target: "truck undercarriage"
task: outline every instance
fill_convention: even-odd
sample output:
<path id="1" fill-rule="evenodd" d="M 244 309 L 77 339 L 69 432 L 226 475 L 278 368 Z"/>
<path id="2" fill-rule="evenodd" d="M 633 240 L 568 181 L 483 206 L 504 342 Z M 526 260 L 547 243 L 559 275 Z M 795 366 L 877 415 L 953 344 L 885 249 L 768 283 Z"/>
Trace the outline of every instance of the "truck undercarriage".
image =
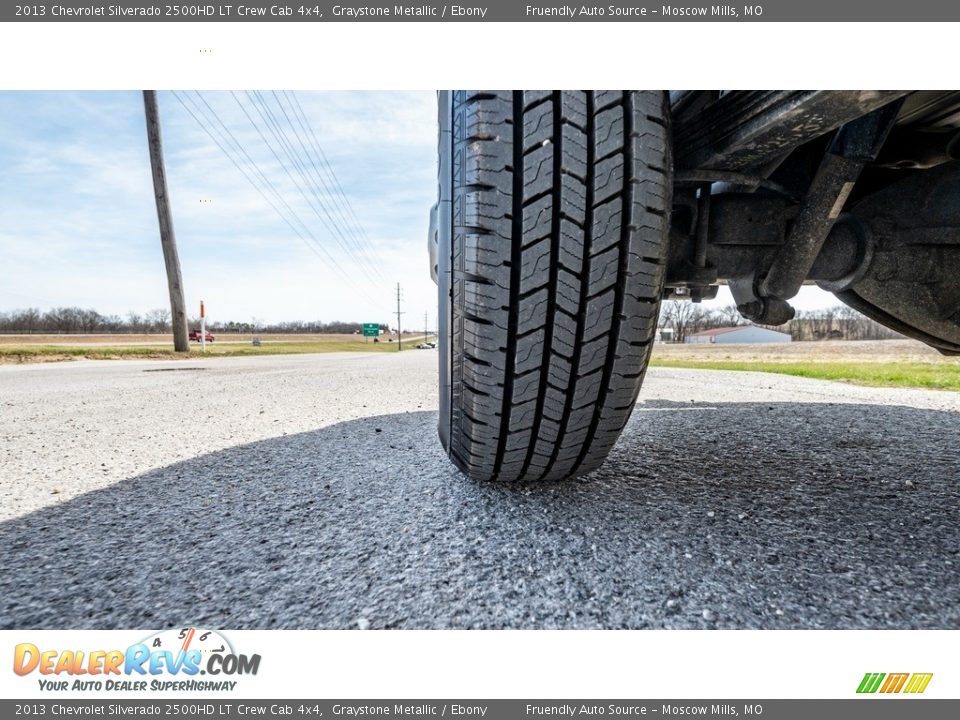
<path id="1" fill-rule="evenodd" d="M 718 282 L 727 282 L 742 315 L 756 323 L 778 325 L 794 317 L 789 301 L 805 282 L 814 282 L 865 315 L 951 355 L 960 352 L 960 167 L 960 92 L 849 91 L 672 93 L 674 144 L 674 206 L 666 284 L 667 292 L 697 299 L 713 295 Z"/>

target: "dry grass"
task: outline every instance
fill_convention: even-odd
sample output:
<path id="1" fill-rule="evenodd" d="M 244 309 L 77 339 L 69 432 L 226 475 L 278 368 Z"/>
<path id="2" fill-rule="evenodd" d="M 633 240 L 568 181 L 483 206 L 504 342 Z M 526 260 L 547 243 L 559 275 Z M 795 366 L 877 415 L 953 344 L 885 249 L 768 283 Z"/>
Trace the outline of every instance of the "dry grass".
<path id="1" fill-rule="evenodd" d="M 677 344 L 658 343 L 654 348 L 653 357 L 659 360 L 757 362 L 773 363 L 808 362 L 909 363 L 919 363 L 948 364 L 956 362 L 956 358 L 949 358 L 918 341 L 903 339 L 878 341 L 839 341 L 799 342 L 780 344 Z"/>
<path id="2" fill-rule="evenodd" d="M 172 345 L 171 334 L 0 334 L 0 347 L 9 345 L 26 346 L 98 346 L 102 345 L 167 347 Z M 282 341 L 287 342 L 313 342 L 322 343 L 364 340 L 362 336 L 351 334 L 281 334 L 260 333 L 256 335 L 266 342 Z M 228 333 L 214 332 L 215 344 L 250 344 L 254 334 L 246 333 Z M 423 333 L 405 333 L 403 335 L 404 342 L 414 339 L 421 340 Z M 383 336 L 383 341 L 395 335 Z"/>
<path id="3" fill-rule="evenodd" d="M 357 335 L 261 334 L 261 346 L 253 346 L 250 335 L 232 336 L 218 333 L 215 343 L 207 343 L 205 355 L 199 343 L 191 343 L 190 353 L 176 353 L 169 335 L 114 335 L 66 336 L 60 335 L 0 336 L 0 363 L 51 362 L 79 359 L 170 359 L 211 357 L 340 352 L 397 352 L 397 343 L 385 335 L 378 344 Z M 404 334 L 403 345 L 411 349 L 424 338 L 421 334 Z"/>

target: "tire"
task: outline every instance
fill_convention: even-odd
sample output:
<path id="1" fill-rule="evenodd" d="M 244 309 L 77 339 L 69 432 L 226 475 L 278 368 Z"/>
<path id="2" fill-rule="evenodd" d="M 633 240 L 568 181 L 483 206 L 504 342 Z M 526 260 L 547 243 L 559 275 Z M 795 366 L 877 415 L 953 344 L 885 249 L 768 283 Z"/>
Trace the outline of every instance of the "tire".
<path id="1" fill-rule="evenodd" d="M 453 462 L 472 479 L 510 481 L 558 480 L 588 473 L 601 465 L 627 422 L 642 382 L 654 336 L 663 285 L 671 198 L 671 167 L 668 102 L 663 92 L 510 92 L 456 91 L 441 93 L 440 194 L 437 233 L 441 327 L 441 438 Z"/>

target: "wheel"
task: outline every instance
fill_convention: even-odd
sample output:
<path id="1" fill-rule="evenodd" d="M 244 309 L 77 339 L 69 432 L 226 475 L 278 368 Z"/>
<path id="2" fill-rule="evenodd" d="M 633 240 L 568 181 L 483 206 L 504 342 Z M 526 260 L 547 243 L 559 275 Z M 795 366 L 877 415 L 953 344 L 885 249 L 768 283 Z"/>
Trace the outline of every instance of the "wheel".
<path id="1" fill-rule="evenodd" d="M 603 462 L 629 418 L 648 362 L 662 292 L 671 199 L 671 166 L 668 102 L 663 92 L 510 92 L 456 91 L 440 94 L 440 200 L 436 211 L 437 275 L 440 303 L 441 440 L 454 463 L 471 478 L 483 480 L 557 480 L 591 472 Z"/>

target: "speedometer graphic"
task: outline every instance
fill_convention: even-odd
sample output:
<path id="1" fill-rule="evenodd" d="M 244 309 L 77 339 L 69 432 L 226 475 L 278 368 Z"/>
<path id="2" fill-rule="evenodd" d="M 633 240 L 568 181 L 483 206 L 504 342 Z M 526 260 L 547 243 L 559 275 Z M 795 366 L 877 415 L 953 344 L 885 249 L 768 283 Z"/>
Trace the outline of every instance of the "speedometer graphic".
<path id="1" fill-rule="evenodd" d="M 165 650 L 177 654 L 193 650 L 199 651 L 204 658 L 214 653 L 222 653 L 233 654 L 233 648 L 229 641 L 219 632 L 198 627 L 186 627 L 166 630 L 150 636 L 143 641 L 152 650 Z"/>

